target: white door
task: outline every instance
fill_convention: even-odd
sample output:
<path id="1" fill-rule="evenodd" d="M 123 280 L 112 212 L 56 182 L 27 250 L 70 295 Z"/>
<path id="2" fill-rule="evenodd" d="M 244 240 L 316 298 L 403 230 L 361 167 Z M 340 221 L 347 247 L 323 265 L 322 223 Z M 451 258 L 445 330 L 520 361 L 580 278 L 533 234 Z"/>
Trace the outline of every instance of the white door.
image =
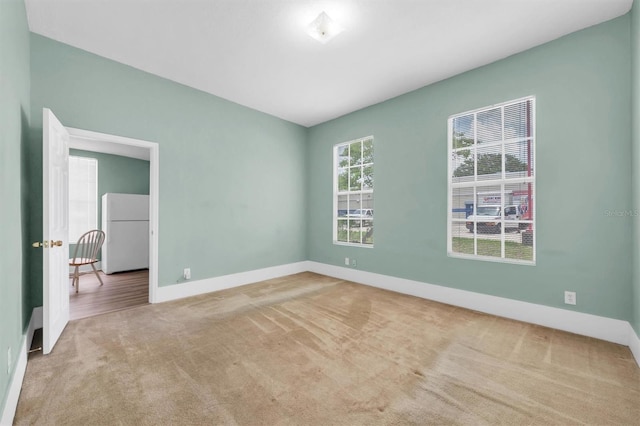
<path id="1" fill-rule="evenodd" d="M 68 155 L 69 133 L 50 110 L 45 108 L 43 114 L 43 258 L 43 354 L 50 353 L 69 320 L 68 237 Z"/>

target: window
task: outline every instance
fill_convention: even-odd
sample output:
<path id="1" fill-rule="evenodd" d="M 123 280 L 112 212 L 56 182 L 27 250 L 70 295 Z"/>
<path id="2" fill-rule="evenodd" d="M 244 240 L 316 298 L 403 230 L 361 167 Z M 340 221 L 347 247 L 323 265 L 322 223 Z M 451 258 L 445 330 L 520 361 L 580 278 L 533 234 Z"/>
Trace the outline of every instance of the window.
<path id="1" fill-rule="evenodd" d="M 334 147 L 334 202 L 333 239 L 334 243 L 369 247 L 373 246 L 374 213 L 373 202 L 374 183 L 373 174 L 373 136 L 339 144 Z"/>
<path id="2" fill-rule="evenodd" d="M 535 134 L 535 99 L 531 97 L 456 115 L 449 118 L 448 157 L 449 166 L 448 235 L 448 252 L 450 256 L 533 264 L 535 260 Z"/>
<path id="3" fill-rule="evenodd" d="M 98 161 L 93 158 L 70 156 L 69 159 L 69 241 L 72 243 L 78 240 L 81 235 L 86 232 L 93 229 L 97 229 L 97 212 L 98 200 L 97 177 Z"/>

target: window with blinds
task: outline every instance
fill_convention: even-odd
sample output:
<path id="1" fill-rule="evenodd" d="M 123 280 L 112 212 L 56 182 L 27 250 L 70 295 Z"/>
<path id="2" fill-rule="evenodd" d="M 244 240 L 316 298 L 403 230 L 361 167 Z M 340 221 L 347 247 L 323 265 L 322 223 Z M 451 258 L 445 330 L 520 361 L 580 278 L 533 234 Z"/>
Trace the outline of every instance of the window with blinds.
<path id="1" fill-rule="evenodd" d="M 98 203 L 98 159 L 74 156 L 69 156 L 69 242 L 74 243 L 84 233 L 93 229 L 97 229 Z"/>
<path id="2" fill-rule="evenodd" d="M 373 247 L 374 212 L 373 208 L 374 190 L 373 168 L 374 164 L 373 153 L 373 136 L 339 144 L 334 147 L 334 192 L 333 243 L 338 244 L 343 244 Z"/>
<path id="3" fill-rule="evenodd" d="M 535 262 L 535 98 L 530 97 L 451 116 L 448 121 L 448 188 L 448 252 L 450 256 L 531 264 Z"/>

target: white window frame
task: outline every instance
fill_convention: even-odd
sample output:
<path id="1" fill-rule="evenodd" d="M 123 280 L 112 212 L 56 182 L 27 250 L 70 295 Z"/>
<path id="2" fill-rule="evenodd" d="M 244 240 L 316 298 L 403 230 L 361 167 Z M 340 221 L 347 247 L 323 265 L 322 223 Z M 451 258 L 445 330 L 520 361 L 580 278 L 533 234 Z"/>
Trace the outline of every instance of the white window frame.
<path id="1" fill-rule="evenodd" d="M 527 265 L 536 265 L 536 246 L 537 236 L 536 207 L 537 189 L 536 180 L 537 170 L 535 158 L 536 134 L 536 101 L 535 96 L 528 96 L 522 98 L 488 106 L 452 115 L 448 120 L 448 144 L 447 155 L 448 171 L 447 180 L 448 184 L 447 223 L 447 253 L 449 257 L 462 258 L 486 261 Z M 500 186 L 504 196 L 506 184 L 530 183 L 533 189 L 532 204 L 530 208 L 530 220 L 525 220 L 520 222 L 530 223 L 533 228 L 532 239 L 532 260 L 524 260 L 505 257 L 505 233 L 503 225 L 500 234 L 501 250 L 500 257 L 489 256 L 476 254 L 466 254 L 453 251 L 453 222 L 466 222 L 466 219 L 453 218 L 453 191 L 457 188 L 476 188 L 473 192 L 473 205 L 478 206 L 477 188 L 491 185 Z M 474 118 L 474 126 L 477 126 L 476 114 L 501 107 L 502 117 L 502 136 L 500 142 L 491 142 L 481 146 L 500 146 L 502 154 L 502 170 L 500 179 L 488 180 L 478 180 L 477 163 L 474 164 L 474 175 L 472 181 L 457 183 L 452 182 L 454 169 L 453 164 L 454 151 L 453 146 L 453 125 L 454 119 L 473 114 Z M 505 139 L 504 130 L 504 107 L 520 103 L 531 101 L 530 126 L 529 125 L 530 135 L 523 140 L 530 140 L 530 148 L 531 162 L 534 166 L 532 177 L 507 178 L 505 170 L 505 145 L 516 140 L 520 140 L 524 138 Z M 501 225 L 509 222 L 504 216 L 505 197 L 501 195 Z M 474 144 L 471 149 L 473 156 L 477 159 L 477 127 L 476 127 Z M 478 233 L 474 232 L 473 238 L 474 242 L 474 253 L 478 253 Z"/>
<path id="2" fill-rule="evenodd" d="M 367 189 L 361 189 L 357 191 L 352 191 L 349 189 L 346 191 L 339 191 L 339 157 L 338 153 L 340 147 L 348 146 L 354 143 L 363 143 L 370 140 L 373 146 L 374 142 L 374 136 L 367 136 L 361 138 L 339 143 L 333 146 L 333 213 L 332 215 L 333 243 L 337 245 L 341 245 L 368 248 L 373 248 L 375 243 L 367 244 L 362 241 L 362 233 L 360 234 L 361 242 L 352 242 L 338 241 L 338 201 L 340 196 L 349 195 L 360 195 L 361 201 L 363 196 L 369 196 L 373 199 L 374 187 Z M 361 167 L 369 166 L 374 167 L 375 160 L 370 163 L 362 163 Z M 372 231 L 375 233 L 375 223 Z M 374 221 L 373 215 L 369 220 Z M 374 149 L 374 158 L 375 156 L 375 147 Z"/>
<path id="3" fill-rule="evenodd" d="M 71 204 L 73 201 L 73 192 L 71 189 L 74 180 L 75 180 L 71 170 L 71 161 L 84 161 L 94 163 L 95 177 L 95 185 L 87 184 L 84 189 L 85 194 L 82 195 L 81 201 L 94 204 L 90 207 L 94 210 L 95 214 L 90 216 L 86 215 L 86 223 L 83 224 L 82 228 L 88 228 L 81 231 L 76 235 L 72 233 L 75 228 L 80 228 L 72 226 L 72 216 L 70 213 L 69 222 L 69 243 L 75 243 L 83 233 L 93 229 L 98 229 L 98 170 L 99 164 L 97 158 L 70 155 L 69 158 L 70 165 L 69 176 L 69 184 L 70 188 L 69 193 L 69 210 L 71 214 Z"/>

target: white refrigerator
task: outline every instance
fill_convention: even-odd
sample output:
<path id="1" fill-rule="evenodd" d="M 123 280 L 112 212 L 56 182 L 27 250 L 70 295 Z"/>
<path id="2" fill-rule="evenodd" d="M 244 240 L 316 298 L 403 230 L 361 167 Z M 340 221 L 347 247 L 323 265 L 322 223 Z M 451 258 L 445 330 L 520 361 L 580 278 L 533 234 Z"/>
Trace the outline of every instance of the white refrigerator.
<path id="1" fill-rule="evenodd" d="M 102 269 L 104 273 L 109 274 L 117 272 L 149 268 L 149 195 L 107 193 L 102 196 L 102 230 L 107 234 L 102 249 Z"/>

